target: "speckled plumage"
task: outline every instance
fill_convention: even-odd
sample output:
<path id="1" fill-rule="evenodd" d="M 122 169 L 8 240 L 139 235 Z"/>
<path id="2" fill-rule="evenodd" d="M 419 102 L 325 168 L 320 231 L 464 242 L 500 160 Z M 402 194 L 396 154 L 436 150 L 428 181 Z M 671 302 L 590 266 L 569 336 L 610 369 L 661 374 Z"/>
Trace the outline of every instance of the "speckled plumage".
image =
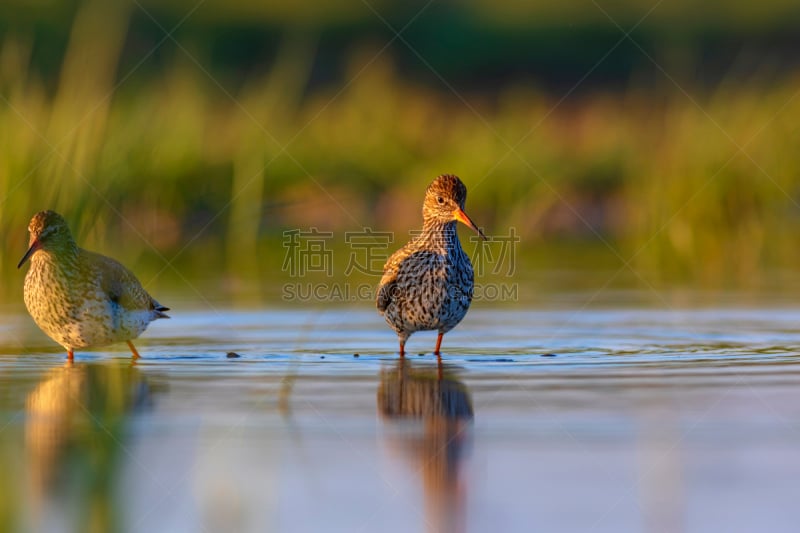
<path id="1" fill-rule="evenodd" d="M 384 273 L 379 285 L 376 304 L 379 311 L 398 335 L 401 357 L 404 353 L 405 342 L 412 333 L 422 330 L 438 330 L 439 334 L 435 351 L 438 356 L 443 335 L 455 327 L 465 316 L 473 298 L 474 276 L 471 262 L 461 246 L 456 231 L 457 220 L 462 222 L 486 238 L 463 211 L 466 198 L 466 188 L 458 177 L 451 175 L 443 175 L 436 178 L 427 188 L 423 208 L 423 227 L 422 232 L 390 257 L 384 267 Z"/>
<path id="2" fill-rule="evenodd" d="M 126 340 L 134 355 L 138 354 L 130 341 L 140 335 L 152 320 L 169 317 L 163 312 L 168 310 L 150 296 L 131 272 L 118 262 L 105 256 L 84 250 L 77 246 L 64 219 L 54 211 L 43 211 L 35 214 L 29 225 L 30 247 L 18 266 L 30 258 L 31 264 L 24 282 L 24 300 L 29 313 L 41 330 L 66 349 L 71 360 L 74 349 L 90 347 L 99 347 Z"/>

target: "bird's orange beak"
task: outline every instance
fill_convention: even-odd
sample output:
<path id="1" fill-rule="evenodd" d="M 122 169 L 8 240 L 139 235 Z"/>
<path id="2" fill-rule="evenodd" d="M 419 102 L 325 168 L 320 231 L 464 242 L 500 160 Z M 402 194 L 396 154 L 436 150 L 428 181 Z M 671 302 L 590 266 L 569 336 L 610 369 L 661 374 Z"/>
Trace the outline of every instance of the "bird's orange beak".
<path id="1" fill-rule="evenodd" d="M 457 207 L 454 216 L 455 220 L 460 221 L 480 235 L 483 240 L 487 240 L 487 238 L 484 234 L 474 223 L 464 211 Z"/>
<path id="2" fill-rule="evenodd" d="M 20 268 L 33 254 L 35 252 L 41 248 L 40 242 L 35 238 L 31 243 L 29 248 L 20 261 L 17 266 L 17 268 Z"/>

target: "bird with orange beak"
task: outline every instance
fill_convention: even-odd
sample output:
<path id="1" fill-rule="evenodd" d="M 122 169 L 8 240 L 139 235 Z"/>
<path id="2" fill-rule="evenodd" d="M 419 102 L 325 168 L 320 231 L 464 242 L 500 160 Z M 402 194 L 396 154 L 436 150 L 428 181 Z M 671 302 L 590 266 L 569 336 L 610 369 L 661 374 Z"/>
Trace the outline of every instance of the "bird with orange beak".
<path id="1" fill-rule="evenodd" d="M 457 222 L 462 222 L 486 240 L 485 236 L 464 211 L 467 191 L 461 180 L 456 175 L 440 175 L 428 186 L 423 204 L 423 228 L 421 233 L 392 255 L 385 264 L 382 278 L 379 285 L 376 304 L 379 311 L 398 335 L 400 356 L 404 356 L 406 341 L 413 332 L 424 330 L 439 330 L 434 353 L 439 356 L 443 335 L 455 327 L 465 316 L 473 299 L 474 275 L 470 259 L 462 249 L 456 230 Z"/>

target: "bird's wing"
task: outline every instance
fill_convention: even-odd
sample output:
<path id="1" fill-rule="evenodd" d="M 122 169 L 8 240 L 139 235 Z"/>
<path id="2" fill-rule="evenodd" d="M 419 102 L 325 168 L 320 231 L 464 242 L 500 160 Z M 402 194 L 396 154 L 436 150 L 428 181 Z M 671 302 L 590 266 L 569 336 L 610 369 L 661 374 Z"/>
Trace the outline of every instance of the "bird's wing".
<path id="1" fill-rule="evenodd" d="M 379 284 L 376 301 L 376 306 L 381 313 L 385 311 L 392 299 L 392 296 L 395 289 L 397 276 L 402 262 L 408 255 L 408 254 L 405 246 L 391 255 L 384 266 L 383 275 Z"/>
<path id="2" fill-rule="evenodd" d="M 84 251 L 87 255 L 100 280 L 102 288 L 111 300 L 127 310 L 157 310 L 161 307 L 146 291 L 132 272 L 115 260 L 102 255 Z"/>

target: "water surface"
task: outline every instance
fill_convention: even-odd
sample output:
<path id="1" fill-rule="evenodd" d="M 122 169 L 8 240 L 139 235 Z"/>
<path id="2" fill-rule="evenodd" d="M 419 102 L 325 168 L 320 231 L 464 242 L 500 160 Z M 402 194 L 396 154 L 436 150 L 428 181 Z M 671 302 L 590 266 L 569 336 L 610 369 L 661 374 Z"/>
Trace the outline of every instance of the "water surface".
<path id="1" fill-rule="evenodd" d="M 351 309 L 184 312 L 152 325 L 138 344 L 144 357 L 133 365 L 122 347 L 77 354 L 74 366 L 21 315 L 6 316 L 0 331 L 0 495 L 0 529 L 50 531 L 560 531 L 794 531 L 799 522 L 800 436 L 800 308 L 663 310 L 631 309 L 568 311 L 473 311 L 445 340 L 442 366 L 431 354 L 435 333 L 413 335 L 405 362 L 398 361 L 394 335 L 373 312 Z"/>

